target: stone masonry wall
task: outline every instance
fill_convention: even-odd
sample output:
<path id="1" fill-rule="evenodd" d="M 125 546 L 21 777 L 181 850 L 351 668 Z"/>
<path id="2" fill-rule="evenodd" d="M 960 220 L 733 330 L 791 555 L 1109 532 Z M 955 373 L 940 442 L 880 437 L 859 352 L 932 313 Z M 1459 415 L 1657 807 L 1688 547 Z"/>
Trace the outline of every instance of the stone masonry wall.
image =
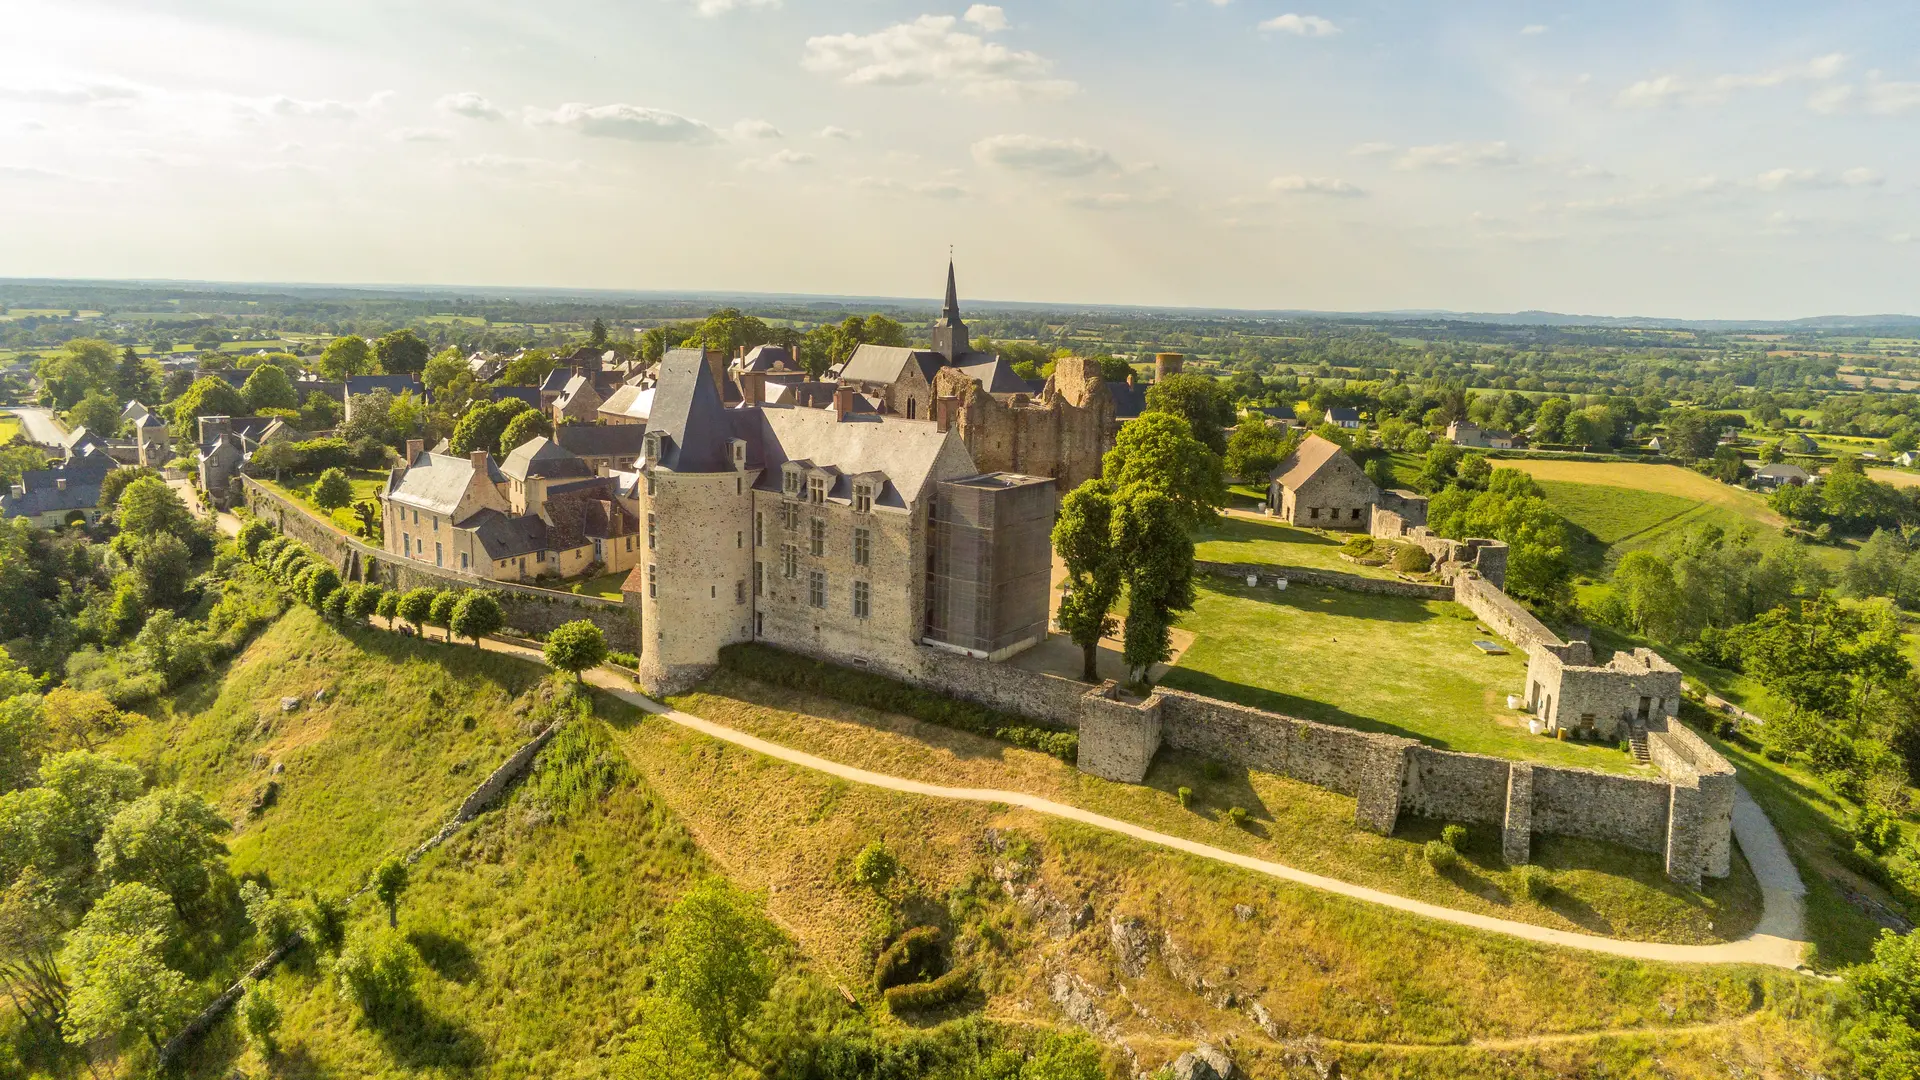
<path id="1" fill-rule="evenodd" d="M 1698 872 L 1710 877 L 1724 877 L 1730 872 L 1731 828 L 1736 775 L 1730 764 L 1691 730 L 1676 720 L 1669 720 L 1663 728 L 1654 728 L 1648 731 L 1647 744 L 1652 763 L 1677 786 L 1692 786 L 1698 793 L 1696 802 L 1698 843 L 1686 846 L 1698 851 Z"/>
<path id="2" fill-rule="evenodd" d="M 1403 784 L 1402 807 L 1408 812 L 1429 818 L 1475 824 L 1500 825 L 1505 820 L 1510 762 L 1496 758 L 1446 751 L 1418 745 L 1408 750 L 1408 766 Z"/>
<path id="3" fill-rule="evenodd" d="M 1262 564 L 1225 563 L 1195 560 L 1196 572 L 1230 578 L 1242 582 L 1250 575 L 1257 576 L 1262 587 L 1272 587 L 1279 578 L 1294 583 L 1335 588 L 1356 592 L 1437 600 L 1453 600 L 1456 591 L 1450 586 L 1365 577 L 1361 575 L 1319 570 L 1306 570 L 1292 567 L 1280 568 Z"/>
<path id="4" fill-rule="evenodd" d="M 1537 766 L 1533 769 L 1533 803 L 1532 826 L 1534 831 L 1610 841 L 1641 850 L 1662 853 L 1666 848 L 1669 793 L 1673 785 L 1664 780 L 1604 774 L 1582 770 Z"/>
<path id="5" fill-rule="evenodd" d="M 1462 573 L 1454 581 L 1454 598 L 1471 611 L 1495 633 L 1524 650 L 1529 651 L 1536 646 L 1557 646 L 1565 643 L 1522 606 L 1497 586 L 1476 574 Z"/>
<path id="6" fill-rule="evenodd" d="M 1161 741 L 1163 699 L 1155 694 L 1143 702 L 1131 702 L 1118 698 L 1115 683 L 1109 680 L 1101 687 L 1087 692 L 1081 699 L 1080 724 L 1080 748 L 1075 765 L 1081 770 L 1109 780 L 1138 784 L 1144 779 Z"/>
<path id="7" fill-rule="evenodd" d="M 305 544 L 340 570 L 343 580 L 375 582 L 391 589 L 436 588 L 484 588 L 497 594 L 508 627 L 529 635 L 546 633 L 567 622 L 586 619 L 601 627 L 613 649 L 637 652 L 640 642 L 638 612 L 617 601 L 482 579 L 391 554 L 343 534 L 288 499 L 249 477 L 243 477 L 246 504 L 252 513 L 276 525 L 285 534 Z"/>

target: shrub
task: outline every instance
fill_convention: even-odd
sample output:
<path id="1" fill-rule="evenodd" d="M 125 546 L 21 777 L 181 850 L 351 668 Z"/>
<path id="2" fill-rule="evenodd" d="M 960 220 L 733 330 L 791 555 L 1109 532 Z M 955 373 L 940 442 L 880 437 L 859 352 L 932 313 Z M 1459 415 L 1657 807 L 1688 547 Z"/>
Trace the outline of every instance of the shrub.
<path id="1" fill-rule="evenodd" d="M 390 1017 L 411 1002 L 418 955 L 412 946 L 392 933 L 359 936 L 340 953 L 333 965 L 334 985 L 343 998 L 355 1004 L 365 1016 L 376 1019 Z"/>
<path id="2" fill-rule="evenodd" d="M 1460 851 L 1467 841 L 1468 835 L 1467 829 L 1463 826 L 1458 824 L 1447 824 L 1442 831 L 1442 841 L 1451 849 L 1456 852 Z"/>
<path id="3" fill-rule="evenodd" d="M 721 665 L 759 681 L 914 718 L 1040 751 L 1072 763 L 1077 756 L 1078 736 L 1074 731 L 1059 731 L 1033 724 L 1029 719 L 966 700 L 952 698 L 870 672 L 856 670 L 797 655 L 759 643 L 739 643 L 720 649 Z"/>
<path id="4" fill-rule="evenodd" d="M 1183 808 L 1191 808 L 1193 797 L 1193 792 L 1191 788 L 1186 786 L 1179 786 L 1176 793 L 1180 804 Z"/>
<path id="5" fill-rule="evenodd" d="M 1243 807 L 1234 806 L 1227 809 L 1224 816 L 1228 823 L 1236 827 L 1245 827 L 1248 817 L 1248 813 Z"/>
<path id="6" fill-rule="evenodd" d="M 1391 562 L 1392 569 L 1405 573 L 1426 573 L 1432 568 L 1432 557 L 1419 545 L 1405 544 L 1399 546 L 1394 553 Z"/>
<path id="7" fill-rule="evenodd" d="M 312 891 L 306 896 L 302 904 L 301 915 L 305 936 L 316 947 L 324 951 L 337 954 L 345 943 L 348 904 L 345 899 L 328 892 Z"/>
<path id="8" fill-rule="evenodd" d="M 608 661 L 614 664 L 631 669 L 637 669 L 639 665 L 638 657 L 630 653 L 615 651 L 609 651 L 607 657 Z"/>
<path id="9" fill-rule="evenodd" d="M 949 1003 L 965 994 L 971 987 L 971 969 L 963 965 L 931 981 L 901 985 L 888 988 L 883 995 L 889 1009 L 896 1012 L 932 1008 Z"/>
<path id="10" fill-rule="evenodd" d="M 337 587 L 326 595 L 319 609 L 326 618 L 336 621 L 346 621 L 349 604 L 349 593 L 354 587 Z"/>
<path id="11" fill-rule="evenodd" d="M 1762 747 L 1761 754 L 1766 761 L 1777 763 L 1785 763 L 1791 756 L 1788 751 L 1771 745 Z"/>
<path id="12" fill-rule="evenodd" d="M 391 619 L 396 617 L 403 594 L 396 591 L 380 590 L 374 613 L 383 618 Z M 377 585 L 369 588 L 380 589 Z"/>
<path id="13" fill-rule="evenodd" d="M 1521 867 L 1519 873 L 1521 890 L 1528 899 L 1538 903 L 1543 903 L 1552 890 L 1551 878 L 1544 869 L 1536 865 L 1529 864 Z"/>
<path id="14" fill-rule="evenodd" d="M 365 583 L 353 587 L 347 601 L 347 614 L 356 621 L 363 622 L 376 613 L 388 594 L 381 586 Z"/>
<path id="15" fill-rule="evenodd" d="M 898 873 L 899 863 L 893 854 L 882 844 L 876 841 L 868 844 L 859 852 L 854 861 L 853 872 L 856 880 L 877 892 L 883 891 Z"/>
<path id="16" fill-rule="evenodd" d="M 548 664 L 556 669 L 572 673 L 579 682 L 585 670 L 596 667 L 606 659 L 607 649 L 603 633 L 597 625 L 588 620 L 576 620 L 562 625 L 549 634 L 543 648 L 543 657 Z"/>
<path id="17" fill-rule="evenodd" d="M 450 628 L 453 613 L 461 598 L 461 592 L 457 590 L 442 590 L 435 593 L 429 608 L 428 620 L 431 624 L 445 628 Z"/>
<path id="18" fill-rule="evenodd" d="M 344 471 L 334 466 L 323 471 L 311 490 L 311 498 L 316 506 L 329 511 L 348 506 L 352 500 L 352 485 Z M 341 442 L 341 449 L 344 456 L 345 444 Z"/>
<path id="19" fill-rule="evenodd" d="M 938 965 L 941 931 L 936 926 L 922 925 L 907 930 L 877 958 L 875 966 L 875 989 L 884 992 L 891 987 L 926 980 Z"/>
<path id="20" fill-rule="evenodd" d="M 422 587 L 408 591 L 402 596 L 398 604 L 397 612 L 399 617 L 417 628 L 424 627 L 430 614 L 435 595 L 434 590 Z"/>
<path id="21" fill-rule="evenodd" d="M 1375 547 L 1375 542 L 1372 537 L 1365 535 L 1356 535 L 1347 540 L 1342 546 L 1343 554 L 1357 558 L 1365 557 L 1372 554 Z"/>
<path id="22" fill-rule="evenodd" d="M 1424 855 L 1431 869 L 1438 873 L 1445 874 L 1455 869 L 1459 861 L 1459 854 L 1442 840 L 1428 841 L 1424 848 Z"/>
<path id="23" fill-rule="evenodd" d="M 273 535 L 260 542 L 250 557 L 251 561 L 270 568 L 274 565 L 280 552 L 292 541 L 284 535 Z"/>
<path id="24" fill-rule="evenodd" d="M 272 526 L 262 519 L 254 518 L 243 525 L 236 537 L 236 543 L 243 556 L 250 561 L 254 560 L 257 554 L 264 544 L 275 536 Z"/>
<path id="25" fill-rule="evenodd" d="M 281 1010 L 268 985 L 258 982 L 251 982 L 239 1004 L 238 1012 L 248 1041 L 258 1049 L 262 1057 L 271 1059 L 276 1056 L 278 1047 L 275 1036 L 281 1022 Z"/>
<path id="26" fill-rule="evenodd" d="M 300 592 L 304 600 L 315 609 L 322 609 L 329 596 L 339 590 L 341 584 L 337 572 L 330 566 L 323 564 L 313 567 L 302 576 Z"/>

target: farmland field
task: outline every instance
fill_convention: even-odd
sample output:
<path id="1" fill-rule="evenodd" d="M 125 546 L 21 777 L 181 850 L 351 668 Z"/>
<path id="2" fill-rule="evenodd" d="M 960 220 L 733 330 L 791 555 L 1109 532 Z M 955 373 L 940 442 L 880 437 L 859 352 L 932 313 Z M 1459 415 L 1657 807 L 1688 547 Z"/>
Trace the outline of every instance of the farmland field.
<path id="1" fill-rule="evenodd" d="M 1920 473 L 1890 468 L 1870 468 L 1865 471 L 1869 477 L 1875 480 L 1903 487 L 1920 487 Z"/>

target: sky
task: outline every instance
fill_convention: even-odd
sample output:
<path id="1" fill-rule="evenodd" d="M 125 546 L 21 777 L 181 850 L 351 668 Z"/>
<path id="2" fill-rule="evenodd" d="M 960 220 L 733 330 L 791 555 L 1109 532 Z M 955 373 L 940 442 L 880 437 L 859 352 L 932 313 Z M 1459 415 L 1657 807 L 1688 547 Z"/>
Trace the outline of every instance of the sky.
<path id="1" fill-rule="evenodd" d="M 1399 2 L 1356 0 L 1007 0 L 999 5 L 846 0 L 0 0 L 0 276 L 528 286 L 936 297 L 952 249 L 964 299 L 1327 310 L 1439 309 L 1726 318 L 1920 312 L 1920 22 L 1902 2 Z"/>

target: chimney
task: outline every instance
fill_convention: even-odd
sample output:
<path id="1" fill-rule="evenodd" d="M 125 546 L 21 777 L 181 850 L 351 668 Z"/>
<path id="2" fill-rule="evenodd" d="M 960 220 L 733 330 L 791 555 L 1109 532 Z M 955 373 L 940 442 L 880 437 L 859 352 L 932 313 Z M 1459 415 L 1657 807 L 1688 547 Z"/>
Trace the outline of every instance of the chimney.
<path id="1" fill-rule="evenodd" d="M 25 486 L 23 482 L 16 482 L 11 485 L 11 496 L 16 499 L 24 497 L 26 490 Z"/>
<path id="2" fill-rule="evenodd" d="M 704 349 L 703 354 L 713 379 L 715 389 L 724 403 L 727 383 L 727 359 L 725 351 L 720 349 Z"/>
<path id="3" fill-rule="evenodd" d="M 851 384 L 842 382 L 836 387 L 834 397 L 834 408 L 837 420 L 845 420 L 852 410 L 853 404 L 854 389 Z"/>
<path id="4" fill-rule="evenodd" d="M 490 454 L 486 449 L 478 449 L 470 452 L 470 461 L 475 472 L 484 477 L 488 471 Z"/>
<path id="5" fill-rule="evenodd" d="M 1135 383 L 1135 374 L 1130 368 L 1124 382 L 1130 388 L 1134 387 Z"/>
<path id="6" fill-rule="evenodd" d="M 736 347 L 735 360 L 744 360 L 747 350 L 746 346 L 742 345 Z"/>
<path id="7" fill-rule="evenodd" d="M 55 486 L 57 491 L 65 491 L 67 488 L 67 478 L 63 477 L 55 477 Z"/>
<path id="8" fill-rule="evenodd" d="M 959 406 L 959 398 L 955 396 L 943 396 L 936 399 L 935 404 L 936 416 L 935 420 L 937 431 L 944 433 L 951 429 Z"/>
<path id="9" fill-rule="evenodd" d="M 576 364 L 572 368 L 573 375 L 579 377 L 585 377 L 587 373 L 587 369 L 585 365 Z"/>
<path id="10" fill-rule="evenodd" d="M 766 372 L 743 371 L 738 375 L 745 401 L 750 405 L 759 405 L 764 403 L 765 397 Z"/>
<path id="11" fill-rule="evenodd" d="M 1183 368 L 1184 360 L 1184 355 L 1180 353 L 1167 352 L 1155 353 L 1155 381 L 1159 382 L 1171 375 L 1179 374 Z"/>
<path id="12" fill-rule="evenodd" d="M 424 452 L 425 446 L 424 440 L 418 439 L 409 439 L 406 444 L 406 459 L 404 464 L 410 467 L 419 456 Z"/>

